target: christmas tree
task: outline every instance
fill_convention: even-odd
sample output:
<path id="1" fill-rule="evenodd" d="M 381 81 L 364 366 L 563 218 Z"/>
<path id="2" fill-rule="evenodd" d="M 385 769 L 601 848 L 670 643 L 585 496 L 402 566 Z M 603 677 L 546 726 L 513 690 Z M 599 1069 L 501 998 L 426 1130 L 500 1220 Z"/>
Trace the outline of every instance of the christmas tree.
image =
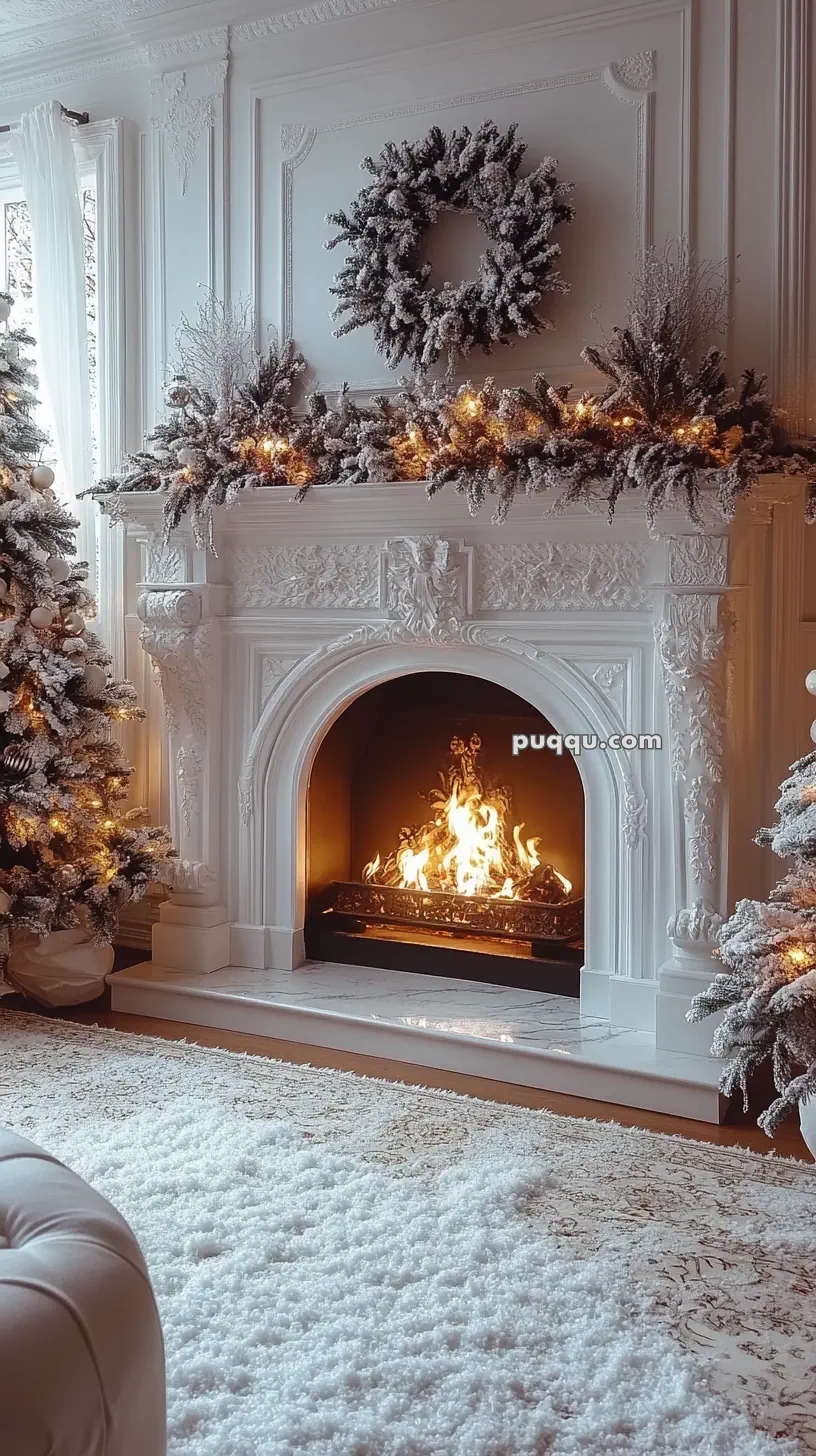
<path id="1" fill-rule="evenodd" d="M 760 830 L 755 842 L 771 847 L 775 854 L 793 863 L 789 873 L 772 892 L 768 902 L 740 900 L 733 915 L 720 930 L 718 954 L 725 968 L 706 991 L 695 998 L 687 1017 L 692 1022 L 724 1009 L 724 1015 L 713 1040 L 712 1053 L 727 1059 L 720 1086 L 727 1095 L 740 1088 L 747 1108 L 747 1082 L 756 1068 L 769 1059 L 779 1096 L 759 1119 L 759 1125 L 771 1136 L 782 1118 L 800 1103 L 816 1095 L 816 750 L 795 763 L 781 786 L 776 827 Z M 807 688 L 816 695 L 816 672 L 808 675 Z"/>
<path id="2" fill-rule="evenodd" d="M 35 380 L 25 352 L 34 340 L 8 324 L 12 299 L 0 293 L 0 966 L 6 962 L 22 931 L 39 936 L 84 923 L 94 941 L 111 941 L 121 905 L 142 895 L 150 882 L 157 879 L 170 847 L 164 830 L 142 826 L 143 811 L 122 811 L 131 770 L 111 732 L 111 723 L 141 717 L 131 684 L 111 679 L 108 653 L 84 623 L 95 608 L 86 588 L 87 564 L 70 561 L 77 524 L 55 498 L 51 467 L 36 461 L 46 442 L 33 417 Z"/>

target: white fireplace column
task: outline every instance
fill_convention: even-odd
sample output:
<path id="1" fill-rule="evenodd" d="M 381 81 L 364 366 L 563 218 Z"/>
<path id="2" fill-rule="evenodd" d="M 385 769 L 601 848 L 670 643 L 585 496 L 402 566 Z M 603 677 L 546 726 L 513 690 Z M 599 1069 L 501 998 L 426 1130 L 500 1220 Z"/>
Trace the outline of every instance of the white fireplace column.
<path id="1" fill-rule="evenodd" d="M 659 969 L 655 1029 L 658 1048 L 707 1055 L 712 1039 L 711 1023 L 690 1025 L 684 1017 L 692 997 L 707 987 L 718 967 L 712 957 L 724 906 L 724 827 L 723 780 L 725 652 L 728 609 L 722 599 L 728 591 L 728 536 L 699 534 L 666 538 L 666 586 L 656 602 L 655 643 L 668 707 L 676 858 L 676 909 L 667 927 L 673 953 Z"/>
<path id="2" fill-rule="evenodd" d="M 226 587 L 207 583 L 161 585 L 152 583 L 139 595 L 137 611 L 142 624 L 141 642 L 160 675 L 165 710 L 172 789 L 170 796 L 170 830 L 179 855 L 172 867 L 172 895 L 160 908 L 159 920 L 152 930 L 152 961 L 168 970 L 210 972 L 229 966 L 230 930 L 220 879 L 222 659 L 219 618 L 224 614 Z"/>

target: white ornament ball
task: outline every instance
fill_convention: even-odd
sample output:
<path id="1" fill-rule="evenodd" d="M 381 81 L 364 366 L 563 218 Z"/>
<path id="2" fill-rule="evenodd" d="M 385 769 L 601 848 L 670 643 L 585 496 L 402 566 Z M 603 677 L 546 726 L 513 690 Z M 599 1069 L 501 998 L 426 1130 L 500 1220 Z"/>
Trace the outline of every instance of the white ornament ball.
<path id="1" fill-rule="evenodd" d="M 101 694 L 107 687 L 107 673 L 102 667 L 96 664 L 88 664 L 84 671 L 84 687 L 87 692 L 94 695 Z"/>
<path id="2" fill-rule="evenodd" d="M 13 700 L 12 695 L 6 691 L 0 690 L 0 713 L 4 713 L 11 707 Z"/>
<path id="3" fill-rule="evenodd" d="M 10 670 L 6 663 L 0 661 L 0 681 L 6 678 L 9 674 Z"/>
<path id="4" fill-rule="evenodd" d="M 0 297 L 0 322 L 5 322 L 10 315 L 11 307 L 7 299 Z"/>
<path id="5" fill-rule="evenodd" d="M 190 467 L 195 465 L 198 457 L 195 449 L 188 446 L 184 446 L 178 450 L 177 457 L 179 464 L 185 467 Z"/>
<path id="6" fill-rule="evenodd" d="M 5 890 L 0 887 L 0 914 L 6 914 L 10 908 L 12 902 L 11 898 Z M 0 305 L 4 301 L 0 298 Z"/>
<path id="7" fill-rule="evenodd" d="M 63 619 L 63 625 L 67 631 L 77 634 L 81 633 L 85 626 L 85 618 L 77 611 L 70 611 Z"/>
<path id="8" fill-rule="evenodd" d="M 44 490 L 49 488 L 53 485 L 55 478 L 54 471 L 47 464 L 38 464 L 31 470 L 31 481 L 33 485 L 39 489 Z"/>
<path id="9" fill-rule="evenodd" d="M 47 628 L 53 625 L 55 614 L 50 608 L 44 607 L 36 607 L 31 611 L 29 620 L 34 627 L 39 628 Z"/>
<path id="10" fill-rule="evenodd" d="M 71 566 L 69 562 L 61 557 L 52 556 L 47 559 L 46 565 L 52 580 L 57 583 L 65 582 L 69 577 L 71 573 Z"/>
<path id="11" fill-rule="evenodd" d="M 809 671 L 805 680 L 805 685 L 808 692 L 812 695 L 816 695 L 816 669 Z"/>

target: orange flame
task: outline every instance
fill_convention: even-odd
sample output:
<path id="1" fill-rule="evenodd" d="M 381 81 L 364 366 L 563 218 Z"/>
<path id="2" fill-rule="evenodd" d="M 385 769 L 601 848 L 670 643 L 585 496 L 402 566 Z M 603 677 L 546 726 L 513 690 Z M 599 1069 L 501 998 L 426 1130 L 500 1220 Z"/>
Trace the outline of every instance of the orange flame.
<path id="1" fill-rule="evenodd" d="M 543 865 L 538 852 L 540 838 L 522 838 L 523 823 L 514 826 L 509 840 L 506 831 L 508 800 L 507 791 L 486 789 L 475 763 L 481 740 L 474 734 L 467 745 L 457 737 L 450 742 L 454 761 L 444 780 L 446 788 L 433 792 L 434 818 L 419 828 L 402 830 L 400 846 L 383 860 L 379 851 L 363 870 L 363 880 L 395 887 L 506 899 L 563 899 L 572 891 L 572 883 L 551 866 Z"/>

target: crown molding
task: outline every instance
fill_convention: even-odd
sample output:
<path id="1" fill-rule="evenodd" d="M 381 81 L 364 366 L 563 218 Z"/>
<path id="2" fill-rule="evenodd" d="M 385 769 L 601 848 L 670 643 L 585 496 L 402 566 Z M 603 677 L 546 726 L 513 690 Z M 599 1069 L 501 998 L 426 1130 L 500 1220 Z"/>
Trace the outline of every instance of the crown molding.
<path id="1" fill-rule="evenodd" d="M 98 76 L 127 70 L 154 69 L 183 61 L 191 62 L 226 55 L 233 45 L 247 45 L 264 38 L 410 3 L 410 0 L 317 0 L 296 9 L 270 14 L 252 14 L 260 6 L 228 4 L 225 0 L 199 0 L 180 9 L 154 9 L 152 4 L 141 6 L 141 13 L 113 20 L 108 31 L 98 28 L 92 33 L 76 33 L 76 19 L 72 27 L 75 33 L 43 47 L 42 30 L 13 33 L 0 40 L 3 57 L 0 67 L 0 104 L 29 96 L 33 92 L 79 83 Z"/>

